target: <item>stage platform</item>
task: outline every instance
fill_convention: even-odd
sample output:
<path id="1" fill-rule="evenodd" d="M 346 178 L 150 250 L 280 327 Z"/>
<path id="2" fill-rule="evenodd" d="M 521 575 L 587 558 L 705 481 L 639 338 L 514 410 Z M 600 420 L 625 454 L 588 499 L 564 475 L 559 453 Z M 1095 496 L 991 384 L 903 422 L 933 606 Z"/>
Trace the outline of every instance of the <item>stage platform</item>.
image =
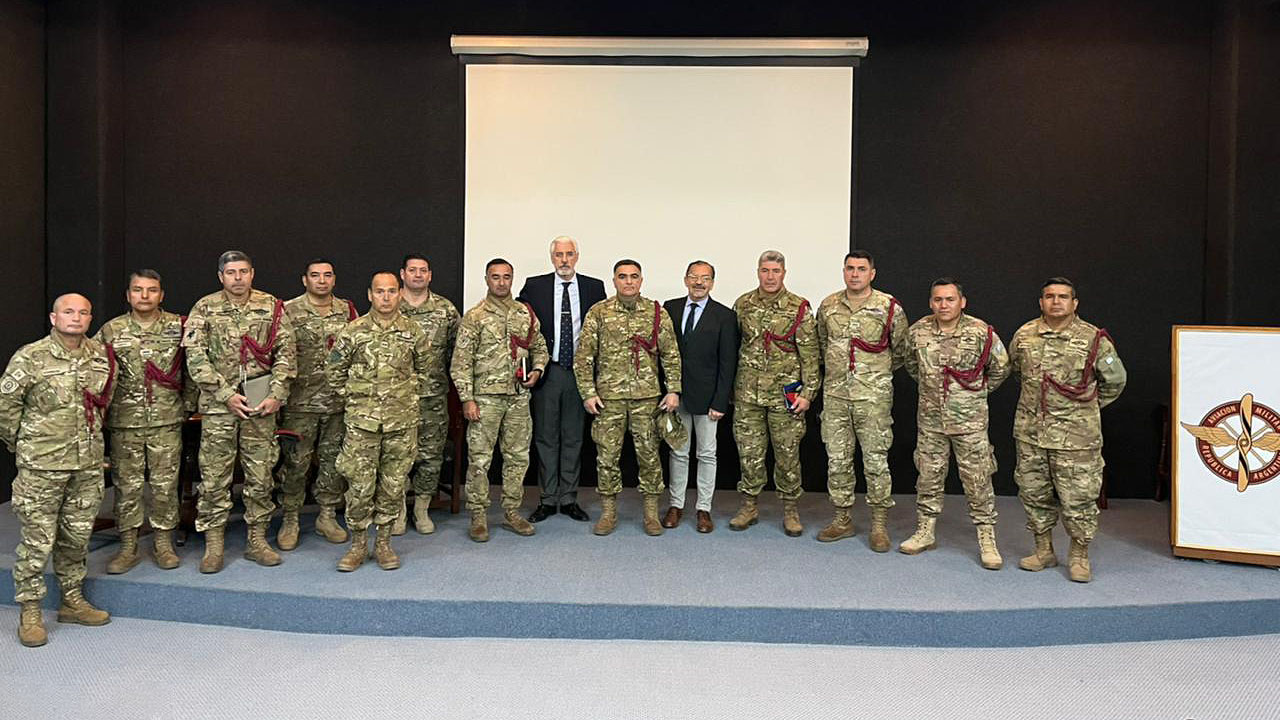
<path id="1" fill-rule="evenodd" d="M 920 647 L 1007 647 L 1157 640 L 1280 633 L 1280 573 L 1270 568 L 1174 559 L 1168 545 L 1168 505 L 1144 500 L 1112 500 L 1093 551 L 1094 583 L 1070 583 L 1064 566 L 1033 574 L 1017 569 L 1017 560 L 1032 548 L 1017 498 L 999 497 L 998 545 L 1006 561 L 1003 571 L 982 570 L 963 497 L 951 496 L 939 526 L 939 549 L 912 558 L 895 551 L 914 526 L 913 496 L 896 496 L 890 527 L 895 550 L 879 555 L 867 548 L 868 510 L 860 503 L 854 512 L 858 536 L 826 545 L 813 537 L 831 516 L 826 497 L 810 493 L 800 503 L 805 536 L 791 539 L 782 533 L 780 503 L 770 494 L 763 499 L 761 524 L 740 533 L 726 527 L 738 499 L 730 491 L 717 494 L 715 533 L 698 535 L 687 515 L 682 526 L 652 539 L 641 532 L 639 496 L 630 488 L 622 496 L 619 531 L 603 539 L 590 534 L 590 525 L 557 515 L 537 525 L 537 536 L 524 539 L 500 528 L 496 502 L 490 513 L 491 541 L 481 545 L 467 540 L 468 515 L 435 511 L 437 533 L 422 537 L 412 530 L 394 541 L 403 568 L 387 573 L 371 561 L 354 573 L 337 573 L 334 566 L 346 546 L 329 544 L 311 532 L 314 514 L 304 515 L 302 543 L 278 567 L 266 569 L 243 559 L 244 524 L 234 521 L 228 534 L 226 569 L 217 575 L 200 575 L 197 568 L 204 541 L 197 536 L 181 550 L 183 566 L 170 572 L 154 568 L 149 556 L 127 575 L 107 576 L 104 568 L 117 543 L 113 530 L 94 535 L 86 591 L 94 602 L 119 616 L 294 632 L 397 636 L 675 640 Z M 7 505 L 0 509 L 0 602 L 12 603 L 12 567 L 18 534 L 16 520 Z M 595 517 L 600 511 L 593 492 L 585 492 L 584 507 Z M 1060 559 L 1065 559 L 1067 541 L 1060 527 L 1054 540 Z"/>

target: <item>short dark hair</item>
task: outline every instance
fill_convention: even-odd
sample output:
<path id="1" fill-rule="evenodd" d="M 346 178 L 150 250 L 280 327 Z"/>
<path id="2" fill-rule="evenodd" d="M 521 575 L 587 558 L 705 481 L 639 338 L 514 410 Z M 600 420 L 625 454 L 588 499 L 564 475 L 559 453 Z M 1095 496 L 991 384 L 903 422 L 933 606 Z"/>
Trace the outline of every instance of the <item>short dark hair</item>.
<path id="1" fill-rule="evenodd" d="M 428 264 L 428 269 L 430 269 L 430 261 L 423 255 L 416 253 L 409 253 L 404 256 L 402 263 L 402 269 L 406 268 L 409 261 L 412 260 L 420 260 Z"/>
<path id="2" fill-rule="evenodd" d="M 855 249 L 846 254 L 844 261 L 846 262 L 851 259 L 866 259 L 871 268 L 875 269 L 875 261 L 873 256 L 869 251 L 861 249 Z"/>
<path id="3" fill-rule="evenodd" d="M 636 260 L 624 258 L 616 262 L 613 267 L 613 272 L 616 273 L 620 267 L 628 265 L 635 266 L 639 271 L 643 271 L 640 263 Z"/>
<path id="4" fill-rule="evenodd" d="M 391 275 L 395 280 L 398 288 L 401 286 L 401 282 L 397 273 L 389 270 L 382 270 L 372 273 L 370 280 L 370 290 L 373 284 L 373 279 L 380 275 Z"/>
<path id="5" fill-rule="evenodd" d="M 955 286 L 960 296 L 964 297 L 965 295 L 963 287 L 960 283 L 950 276 L 943 276 L 934 280 L 931 284 L 930 290 L 938 286 L 951 285 Z"/>
<path id="6" fill-rule="evenodd" d="M 237 250 L 228 250 L 221 254 L 218 260 L 218 272 L 222 273 L 227 265 L 233 262 L 247 262 L 252 269 L 253 264 L 249 256 L 244 252 Z"/>
<path id="7" fill-rule="evenodd" d="M 140 268 L 129 272 L 128 281 L 130 285 L 135 278 L 143 278 L 155 280 L 163 287 L 163 282 L 160 274 L 156 270 L 148 268 Z"/>
<path id="8" fill-rule="evenodd" d="M 311 266 L 318 264 L 329 264 L 332 270 L 334 267 L 334 263 L 327 258 L 321 257 L 315 257 L 308 261 L 304 266 L 304 270 L 303 274 L 306 275 L 309 271 Z"/>
<path id="9" fill-rule="evenodd" d="M 514 267 L 510 262 L 503 258 L 498 257 L 490 260 L 485 267 L 486 276 L 492 266 L 499 265 L 506 265 L 514 271 Z"/>
<path id="10" fill-rule="evenodd" d="M 695 265 L 705 265 L 710 269 L 712 278 L 714 281 L 716 274 L 715 267 L 710 262 L 703 260 L 696 260 L 688 264 L 686 271 L 686 275 L 689 275 Z"/>
<path id="11" fill-rule="evenodd" d="M 1077 292 L 1074 283 L 1068 278 L 1061 276 L 1049 277 L 1041 286 L 1042 293 L 1045 288 L 1051 285 L 1063 285 L 1068 286 L 1071 290 L 1071 296 L 1074 300 L 1077 296 Z"/>

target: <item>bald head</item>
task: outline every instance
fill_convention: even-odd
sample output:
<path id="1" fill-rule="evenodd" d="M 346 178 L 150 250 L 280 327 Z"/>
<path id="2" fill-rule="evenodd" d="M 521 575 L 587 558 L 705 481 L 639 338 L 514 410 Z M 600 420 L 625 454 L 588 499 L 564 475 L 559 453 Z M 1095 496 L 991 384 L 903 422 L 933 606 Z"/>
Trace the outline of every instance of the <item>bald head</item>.
<path id="1" fill-rule="evenodd" d="M 398 306 L 400 295 L 400 289 L 399 278 L 392 272 L 378 272 L 372 276 L 368 294 L 372 311 L 379 316 L 389 316 Z"/>
<path id="2" fill-rule="evenodd" d="M 60 296 L 53 302 L 50 318 L 50 322 L 56 332 L 69 338 L 77 340 L 83 337 L 87 332 L 92 320 L 91 302 L 86 297 L 77 293 L 68 293 Z"/>

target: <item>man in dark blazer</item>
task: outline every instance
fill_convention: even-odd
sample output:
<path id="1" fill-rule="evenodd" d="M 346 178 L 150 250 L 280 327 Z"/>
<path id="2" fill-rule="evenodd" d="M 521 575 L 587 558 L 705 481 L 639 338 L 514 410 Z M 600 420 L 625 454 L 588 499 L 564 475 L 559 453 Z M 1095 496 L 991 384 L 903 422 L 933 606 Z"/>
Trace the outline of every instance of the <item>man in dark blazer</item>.
<path id="1" fill-rule="evenodd" d="M 517 298 L 533 307 L 552 357 L 543 378 L 533 391 L 531 402 L 534 446 L 537 450 L 539 469 L 540 503 L 528 519 L 532 522 L 539 522 L 560 511 L 578 522 L 590 519 L 577 503 L 582 441 L 585 422 L 585 410 L 573 372 L 573 358 L 581 330 L 582 320 L 590 306 L 606 299 L 604 283 L 599 279 L 577 274 L 575 268 L 579 257 L 577 241 L 567 236 L 560 236 L 551 241 L 550 252 L 554 273 L 528 277 Z"/>
<path id="2" fill-rule="evenodd" d="M 714 266 L 704 261 L 695 261 L 688 266 L 684 280 L 689 295 L 667 301 L 664 305 L 675 327 L 682 363 L 682 396 L 678 412 L 684 425 L 693 432 L 684 448 L 670 452 L 670 506 L 662 522 L 664 527 L 675 528 L 682 518 L 689 472 L 689 456 L 691 447 L 696 449 L 697 475 L 696 530 L 708 534 L 714 527 L 710 512 L 716 477 L 717 435 L 718 421 L 727 413 L 734 383 L 739 345 L 738 322 L 734 310 L 710 298 L 715 278 Z"/>

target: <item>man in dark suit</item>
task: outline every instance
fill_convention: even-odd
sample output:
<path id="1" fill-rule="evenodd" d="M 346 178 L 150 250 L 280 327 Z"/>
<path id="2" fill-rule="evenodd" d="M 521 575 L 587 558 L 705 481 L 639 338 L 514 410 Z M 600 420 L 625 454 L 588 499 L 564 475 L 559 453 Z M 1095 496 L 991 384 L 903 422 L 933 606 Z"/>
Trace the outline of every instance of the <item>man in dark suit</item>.
<path id="1" fill-rule="evenodd" d="M 684 425 L 692 431 L 690 441 L 684 448 L 670 452 L 670 506 L 662 522 L 664 527 L 675 528 L 682 519 L 688 479 L 690 447 L 696 448 L 697 475 L 696 527 L 698 532 L 709 533 L 714 527 L 710 512 L 716 477 L 717 435 L 718 421 L 727 413 L 734 382 L 739 345 L 738 321 L 733 310 L 709 297 L 716 277 L 714 267 L 706 261 L 695 261 L 688 266 L 684 280 L 689 295 L 667 301 L 664 305 L 675 327 L 682 363 L 682 384 L 684 391 L 677 411 Z"/>
<path id="2" fill-rule="evenodd" d="M 554 273 L 528 277 L 517 299 L 532 305 L 552 356 L 544 376 L 532 395 L 533 438 L 539 465 L 540 504 L 529 517 L 530 522 L 539 522 L 560 511 L 578 522 L 590 519 L 577 503 L 582 440 L 585 422 L 585 410 L 573 372 L 573 359 L 581 330 L 582 320 L 590 307 L 606 298 L 603 282 L 599 279 L 577 274 L 575 268 L 579 257 L 577 241 L 567 236 L 560 236 L 551 241 L 550 252 Z"/>

